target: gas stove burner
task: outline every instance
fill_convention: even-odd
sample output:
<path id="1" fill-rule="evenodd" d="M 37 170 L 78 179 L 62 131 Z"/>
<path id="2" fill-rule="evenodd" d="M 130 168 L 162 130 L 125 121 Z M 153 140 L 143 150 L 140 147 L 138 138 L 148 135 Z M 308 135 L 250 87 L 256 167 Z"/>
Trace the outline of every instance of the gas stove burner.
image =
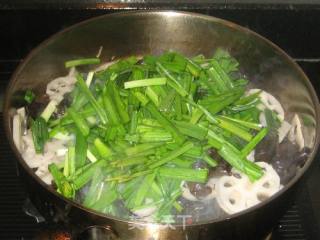
<path id="1" fill-rule="evenodd" d="M 32 239 L 37 240 L 75 240 L 72 236 L 67 230 L 59 229 L 52 230 L 46 229 L 48 230 L 43 230 L 37 233 L 35 237 Z"/>
<path id="2" fill-rule="evenodd" d="M 37 240 L 75 240 L 72 236 L 71 231 L 68 230 L 71 229 L 67 227 L 63 224 L 65 223 L 57 222 L 47 221 L 41 214 L 29 198 L 26 198 L 23 204 L 22 209 L 25 214 L 31 217 L 35 220 L 36 224 L 38 224 L 39 228 L 35 235 L 32 239 Z M 51 218 L 56 220 L 56 217 Z"/>

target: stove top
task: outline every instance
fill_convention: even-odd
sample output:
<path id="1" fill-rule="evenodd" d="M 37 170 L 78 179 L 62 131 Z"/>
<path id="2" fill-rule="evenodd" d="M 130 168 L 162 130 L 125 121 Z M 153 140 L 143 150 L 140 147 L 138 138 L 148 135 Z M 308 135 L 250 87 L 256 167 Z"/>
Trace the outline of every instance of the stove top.
<path id="1" fill-rule="evenodd" d="M 306 6 L 287 5 L 282 7 L 273 7 L 273 5 L 266 5 L 262 7 L 255 5 L 226 5 L 224 1 L 224 5 L 170 5 L 151 5 L 147 8 L 185 10 L 202 13 L 230 20 L 258 32 L 277 44 L 292 56 L 308 75 L 318 94 L 320 94 L 320 43 L 320 32 L 318 28 L 320 21 L 320 9 L 318 5 Z M 85 9 L 47 7 L 43 9 L 21 7 L 5 5 L 0 4 L 0 30 L 1 34 L 0 57 L 0 106 L 2 106 L 3 94 L 5 88 L 13 71 L 29 51 L 52 34 L 72 24 L 94 16 L 117 11 L 122 8 L 113 7 L 106 9 L 89 8 Z M 27 196 L 18 178 L 13 154 L 5 138 L 3 129 L 1 126 L 0 134 L 0 239 L 10 240 L 49 239 L 70 239 L 67 227 L 57 223 L 48 222 L 40 218 L 34 219 L 34 210 L 28 202 Z M 320 239 L 320 194 L 318 190 L 318 181 L 320 177 L 320 151 L 313 164 L 302 181 L 297 197 L 292 203 L 288 203 L 288 210 L 276 225 L 270 239 L 275 240 L 307 240 Z M 0 123 L 3 127 L 2 114 L 0 110 Z"/>

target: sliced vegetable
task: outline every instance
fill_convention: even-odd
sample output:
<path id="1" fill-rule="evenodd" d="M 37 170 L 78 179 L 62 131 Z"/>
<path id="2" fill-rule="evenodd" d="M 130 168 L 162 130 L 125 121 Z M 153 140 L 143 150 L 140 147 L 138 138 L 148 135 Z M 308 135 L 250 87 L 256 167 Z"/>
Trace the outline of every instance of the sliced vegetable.
<path id="1" fill-rule="evenodd" d="M 75 141 L 75 167 L 78 168 L 82 167 L 85 164 L 87 156 L 87 150 L 88 152 L 87 145 L 87 140 L 80 130 L 78 130 L 77 132 L 76 130 Z"/>
<path id="2" fill-rule="evenodd" d="M 208 173 L 208 169 L 199 169 L 197 170 L 185 168 L 174 168 L 166 167 L 162 167 L 158 170 L 160 176 L 168 178 L 173 178 L 187 181 L 204 183 L 207 181 Z"/>
<path id="3" fill-rule="evenodd" d="M 46 107 L 42 113 L 41 116 L 46 122 L 49 120 L 54 111 L 55 111 L 58 104 L 55 100 L 51 100 Z"/>
<path id="4" fill-rule="evenodd" d="M 86 97 L 87 97 L 93 108 L 94 108 L 102 123 L 105 124 L 108 122 L 108 119 L 106 114 L 105 111 L 100 104 L 93 95 L 90 90 L 87 86 L 82 77 L 80 74 L 76 74 L 78 85 L 81 90 Z"/>
<path id="5" fill-rule="evenodd" d="M 46 120 L 41 117 L 39 117 L 34 120 L 31 120 L 31 129 L 34 146 L 36 153 L 43 153 L 44 151 L 44 147 L 46 142 L 49 138 L 49 134 L 47 125 Z"/>
<path id="6" fill-rule="evenodd" d="M 127 89 L 131 88 L 144 87 L 158 85 L 163 85 L 167 83 L 167 79 L 165 78 L 151 78 L 147 79 L 144 79 L 132 81 L 125 82 L 124 84 L 124 88 Z"/>
<path id="7" fill-rule="evenodd" d="M 35 95 L 33 91 L 29 89 L 25 92 L 24 99 L 28 104 L 32 103 L 36 96 Z"/>
<path id="8" fill-rule="evenodd" d="M 79 59 L 67 61 L 65 63 L 65 67 L 68 68 L 74 67 L 82 65 L 98 64 L 100 63 L 100 59 L 98 58 L 82 58 L 84 59 Z"/>
<path id="9" fill-rule="evenodd" d="M 208 59 L 201 55 L 191 59 L 175 52 L 166 52 L 158 56 L 146 56 L 142 59 L 131 57 L 119 60 L 106 67 L 86 73 L 76 73 L 76 83 L 73 91 L 68 94 L 68 104 L 63 112 L 57 106 L 61 102 L 51 101 L 39 117 L 31 121 L 31 128 L 34 146 L 37 153 L 44 153 L 45 143 L 52 138 L 64 141 L 64 147 L 58 150 L 60 157 L 66 158 L 59 165 L 51 164 L 49 168 L 59 192 L 70 199 L 87 192 L 80 200 L 83 205 L 104 213 L 116 215 L 125 212 L 128 216 L 132 213 L 142 217 L 149 217 L 159 221 L 168 221 L 164 218 L 184 209 L 178 198 L 182 195 L 182 184 L 189 182 L 207 184 L 209 171 L 224 161 L 242 174 L 247 175 L 252 184 L 264 175 L 264 170 L 257 164 L 248 160 L 248 156 L 264 138 L 268 134 L 277 134 L 280 122 L 275 113 L 267 109 L 262 113 L 258 106 L 260 102 L 260 91 L 246 96 L 248 80 L 239 72 L 239 63 L 224 50 L 217 50 L 214 56 Z M 100 63 L 99 58 L 86 58 L 64 62 L 67 68 L 83 65 Z M 34 95 L 27 92 L 24 99 L 29 103 L 33 100 Z M 267 126 L 263 127 L 260 123 L 260 114 L 264 114 Z M 212 159 L 210 151 L 215 151 L 219 158 Z M 199 162 L 204 166 L 199 169 L 195 169 Z"/>
<path id="10" fill-rule="evenodd" d="M 75 109 L 71 107 L 69 107 L 68 112 L 69 116 L 70 115 L 74 122 L 77 127 L 82 134 L 83 136 L 87 136 L 89 134 L 90 130 L 90 129 L 85 119 L 83 119 L 83 117 L 75 111 Z"/>
<path id="11" fill-rule="evenodd" d="M 56 184 L 58 189 L 65 197 L 70 198 L 74 198 L 75 194 L 75 191 L 73 187 L 67 180 L 63 174 L 61 172 L 56 164 L 53 163 L 49 165 L 48 168 L 53 177 L 55 184 Z"/>

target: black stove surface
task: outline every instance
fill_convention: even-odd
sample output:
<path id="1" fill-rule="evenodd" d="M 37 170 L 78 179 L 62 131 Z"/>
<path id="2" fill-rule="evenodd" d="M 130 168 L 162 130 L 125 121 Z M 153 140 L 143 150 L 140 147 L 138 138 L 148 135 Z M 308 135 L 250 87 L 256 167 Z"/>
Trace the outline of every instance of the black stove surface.
<path id="1" fill-rule="evenodd" d="M 298 7 L 259 7 L 255 5 L 237 6 L 233 5 L 227 6 L 200 6 L 196 7 L 188 6 L 179 7 L 175 5 L 174 9 L 185 10 L 202 13 L 230 20 L 256 31 L 277 44 L 292 56 L 308 75 L 318 94 L 320 94 L 320 32 L 318 28 L 320 21 L 320 9 L 317 5 Z M 76 22 L 98 15 L 118 11 L 116 8 L 104 9 L 53 9 L 47 8 L 43 10 L 35 9 L 23 10 L 16 7 L 9 10 L 0 10 L 0 95 L 0 106 L 3 99 L 3 93 L 13 71 L 29 51 L 52 34 Z M 0 134 L 0 239 L 11 240 L 21 239 L 25 240 L 32 239 L 68 239 L 62 236 L 52 234 L 64 230 L 63 226 L 46 221 L 38 223 L 35 218 L 26 215 L 26 209 L 30 216 L 30 205 L 26 205 L 27 197 L 17 175 L 13 153 L 10 149 L 1 126 Z M 296 198 L 288 207 L 286 214 L 279 220 L 272 234 L 272 240 L 307 240 L 320 239 L 320 194 L 318 184 L 320 177 L 319 153 L 309 171 L 301 182 L 301 186 Z M 2 127 L 2 113 L 0 113 L 0 123 Z M 154 5 L 153 8 L 167 9 Z"/>

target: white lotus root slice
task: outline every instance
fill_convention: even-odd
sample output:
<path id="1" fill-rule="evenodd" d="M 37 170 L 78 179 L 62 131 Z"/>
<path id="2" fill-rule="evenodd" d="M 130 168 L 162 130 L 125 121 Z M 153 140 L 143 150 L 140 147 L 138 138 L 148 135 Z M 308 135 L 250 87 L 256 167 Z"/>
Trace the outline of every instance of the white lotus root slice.
<path id="1" fill-rule="evenodd" d="M 59 163 L 63 161 L 65 155 L 58 154 L 61 149 L 65 149 L 66 141 L 52 139 L 45 144 L 44 153 L 42 154 L 37 154 L 35 151 L 31 133 L 30 129 L 27 134 L 28 135 L 22 136 L 23 147 L 20 151 L 24 160 L 30 168 L 37 168 L 35 174 L 39 176 L 46 184 L 51 184 L 52 179 L 51 175 L 48 170 L 48 165 L 52 163 Z"/>
<path id="2" fill-rule="evenodd" d="M 23 142 L 22 141 L 22 137 L 24 129 L 23 130 L 24 126 L 23 126 L 25 118 L 25 108 L 24 107 L 17 109 L 16 113 L 13 117 L 12 127 L 13 129 L 13 140 L 18 150 L 21 151 Z"/>
<path id="3" fill-rule="evenodd" d="M 284 120 L 284 121 L 281 122 L 281 125 L 277 131 L 278 131 L 278 142 L 281 143 L 288 134 L 291 128 L 291 124 Z M 266 127 L 267 125 L 265 115 L 262 111 L 259 117 L 260 122 L 262 126 Z"/>
<path id="4" fill-rule="evenodd" d="M 63 77 L 59 77 L 55 79 L 48 83 L 46 90 L 46 94 L 49 96 L 50 100 L 55 100 L 58 104 L 62 101 L 65 94 L 71 92 L 74 87 L 75 82 L 76 84 L 75 69 L 71 68 L 68 75 Z"/>
<path id="5" fill-rule="evenodd" d="M 300 120 L 297 114 L 295 114 L 292 120 L 292 126 L 289 133 L 289 140 L 298 144 L 299 148 L 299 150 L 302 150 L 304 148 L 305 144 L 305 143 L 302 131 L 302 125 Z"/>
<path id="6" fill-rule="evenodd" d="M 268 193 L 270 196 L 277 192 L 281 187 L 280 182 L 280 178 L 276 171 L 275 171 L 271 165 L 265 162 L 257 162 L 256 164 L 260 166 L 263 170 L 264 171 L 264 175 L 258 180 L 253 183 L 253 185 L 250 181 L 251 186 L 252 184 L 255 191 L 255 192 L 259 193 L 260 191 Z"/>
<path id="7" fill-rule="evenodd" d="M 277 142 L 281 143 L 288 134 L 291 128 L 291 124 L 286 121 L 283 121 L 281 124 L 280 128 L 278 130 L 279 141 Z"/>
<path id="8" fill-rule="evenodd" d="M 253 206 L 272 196 L 274 194 L 281 189 L 280 178 L 272 166 L 267 163 L 263 162 L 257 162 L 256 164 L 263 168 L 264 174 L 260 179 L 252 183 L 247 176 L 234 169 L 231 171 L 237 174 L 236 175 L 228 176 L 224 176 L 218 181 L 217 186 L 217 194 L 216 198 L 219 205 L 226 213 L 231 214 L 236 213 Z"/>
<path id="9" fill-rule="evenodd" d="M 281 125 L 279 129 L 278 128 L 279 143 L 281 143 L 287 135 L 291 127 L 290 123 L 284 120 L 284 111 L 282 106 L 278 100 L 273 96 L 269 93 L 260 89 L 253 89 L 249 90 L 248 94 L 252 94 L 261 91 L 260 96 L 260 98 L 263 104 L 258 105 L 259 109 L 263 110 L 267 108 L 276 112 L 278 117 L 281 121 Z M 259 119 L 262 126 L 266 127 L 267 125 L 265 116 L 264 112 L 261 112 Z"/>
<path id="10" fill-rule="evenodd" d="M 239 179 L 234 176 L 225 176 L 221 177 L 216 186 L 217 192 L 217 197 L 216 195 L 217 202 L 222 209 L 226 212 L 230 214 L 238 212 L 243 210 L 246 209 L 246 192 L 242 190 L 244 189 L 243 183 L 243 179 Z"/>
<path id="11" fill-rule="evenodd" d="M 260 89 L 252 89 L 248 91 L 248 94 L 253 94 L 259 91 L 261 91 L 261 93 L 259 94 L 262 105 L 260 104 L 258 107 L 262 110 L 264 110 L 266 108 L 267 108 L 276 112 L 278 117 L 280 121 L 283 121 L 284 119 L 284 110 L 282 106 L 278 100 L 275 97 L 269 93 Z M 263 124 L 263 122 L 260 123 Z M 261 122 L 261 117 L 260 120 Z"/>

